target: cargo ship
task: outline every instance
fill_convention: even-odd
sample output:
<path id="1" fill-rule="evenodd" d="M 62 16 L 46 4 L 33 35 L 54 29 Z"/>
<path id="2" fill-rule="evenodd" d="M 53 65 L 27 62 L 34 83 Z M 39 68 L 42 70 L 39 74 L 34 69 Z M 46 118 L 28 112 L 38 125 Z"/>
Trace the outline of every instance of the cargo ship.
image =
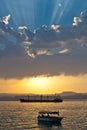
<path id="1" fill-rule="evenodd" d="M 50 99 L 46 98 L 48 99 L 44 99 L 43 100 L 42 95 L 40 99 L 29 99 L 29 95 L 27 99 L 21 98 L 20 97 L 20 102 L 63 102 L 63 98 L 62 100 L 61 97 L 55 97 L 54 99 Z"/>

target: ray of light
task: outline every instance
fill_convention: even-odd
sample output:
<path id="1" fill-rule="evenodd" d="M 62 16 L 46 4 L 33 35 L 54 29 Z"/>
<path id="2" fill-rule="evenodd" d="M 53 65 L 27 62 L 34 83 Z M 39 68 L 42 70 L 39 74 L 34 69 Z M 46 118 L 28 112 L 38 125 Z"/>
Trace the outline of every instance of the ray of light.
<path id="1" fill-rule="evenodd" d="M 63 4 L 63 7 L 60 13 L 59 12 L 59 17 L 55 17 L 57 18 L 53 20 L 57 22 L 55 23 L 59 23 L 65 13 L 69 13 L 68 12 L 72 5 L 72 0 L 70 3 L 70 0 L 66 0 Z M 57 15 L 58 15 L 58 14 L 57 13 Z"/>
<path id="2" fill-rule="evenodd" d="M 29 21 L 29 24 L 28 24 L 28 22 L 26 22 L 26 25 L 28 25 L 30 27 L 33 25 L 33 30 L 35 28 L 35 18 L 37 17 L 35 16 L 35 10 L 34 9 L 35 9 L 35 3 L 37 3 L 34 0 L 31 0 L 31 4 L 27 2 L 28 5 L 27 5 L 28 7 L 27 7 L 27 11 L 30 11 L 30 15 L 29 15 L 29 12 L 27 12 L 27 20 Z M 29 6 L 31 6 L 29 10 Z M 26 5 L 25 8 L 26 8 Z M 26 18 L 25 18 L 26 21 Z M 30 4 L 30 5 L 29 5 Z M 26 9 L 25 10 L 26 10 Z M 30 24 L 30 25 L 29 25 Z"/>
<path id="3" fill-rule="evenodd" d="M 56 0 L 55 3 L 54 10 L 52 14 L 51 21 L 50 19 L 50 24 L 52 24 L 53 23 L 55 18 L 56 18 L 58 13 L 61 9 L 61 8 L 62 5 L 60 0 Z M 61 6 L 60 5 L 61 3 Z"/>
<path id="4" fill-rule="evenodd" d="M 14 6 L 13 4 L 13 6 L 9 4 L 9 1 L 7 2 L 4 0 L 6 2 L 4 2 L 6 6 L 6 8 L 7 8 L 9 13 L 10 13 L 15 25 L 17 26 L 18 25 L 16 17 L 15 13 L 16 14 L 15 4 Z M 12 3 L 11 2 L 11 4 L 12 4 Z"/>
<path id="5" fill-rule="evenodd" d="M 55 24 L 53 23 L 58 24 L 59 24 L 61 19 L 63 18 L 63 16 L 67 15 L 72 7 L 72 6 L 75 1 L 73 0 L 74 1 L 71 0 L 71 2 L 68 0 L 64 1 L 60 0 L 56 0 L 53 13 L 51 19 L 50 24 Z"/>
<path id="6" fill-rule="evenodd" d="M 67 12 L 72 4 L 72 0 L 71 2 L 68 0 L 64 1 L 60 0 L 50 0 L 50 2 L 47 0 L 42 1 L 40 0 L 35 0 L 37 1 L 33 0 L 29 1 L 30 0 L 26 0 L 26 2 L 25 2 L 22 0 L 17 1 L 17 0 L 14 1 L 8 0 L 8 2 L 5 0 L 4 0 L 5 4 L 8 9 L 9 12 L 12 16 L 12 18 L 16 26 L 24 25 L 29 27 L 30 28 L 36 29 L 35 28 L 35 27 L 40 26 L 44 25 L 42 24 L 50 25 L 54 23 L 59 23 L 59 21 L 60 21 L 64 13 Z"/>
<path id="7" fill-rule="evenodd" d="M 34 7 L 35 17 L 35 21 L 36 27 L 42 27 L 40 26 L 45 25 L 48 18 L 47 16 L 48 8 L 49 4 L 50 5 L 51 1 L 50 4 L 49 1 L 47 0 L 42 0 L 44 1 L 38 0 L 36 0 L 36 3 L 34 0 Z"/>
<path id="8" fill-rule="evenodd" d="M 8 2 L 4 0 L 6 2 L 4 2 L 6 6 L 6 8 L 7 8 L 9 13 L 11 14 L 13 21 L 16 26 L 17 27 L 21 25 L 24 25 L 30 27 L 28 26 L 32 27 L 33 26 L 34 27 L 35 23 L 35 19 L 36 15 L 35 17 L 34 7 L 35 9 L 34 4 L 34 0 L 30 0 L 32 1 L 30 2 L 27 0 L 27 2 L 21 1 L 22 0 L 17 1 L 15 0 L 14 2 L 10 0 L 8 0 Z"/>
<path id="9" fill-rule="evenodd" d="M 43 6 L 43 9 L 42 14 L 41 23 L 44 24 L 44 19 L 46 16 L 46 11 L 48 3 L 48 1 L 46 0 L 45 0 L 41 1 L 41 2 Z"/>
<path id="10" fill-rule="evenodd" d="M 43 0 L 42 2 L 41 0 L 26 0 L 25 2 L 24 0 L 9 0 L 7 1 L 7 0 L 3 0 L 3 2 L 1 4 L 4 5 L 5 7 L 1 9 L 1 12 L 5 12 L 3 14 L 7 14 L 8 15 L 8 14 L 11 14 L 12 17 L 12 22 L 17 27 L 23 25 L 23 26 L 27 26 L 28 28 L 33 30 L 36 29 L 37 27 L 41 27 L 42 25 L 47 25 L 48 26 L 52 24 L 60 24 L 61 21 L 65 20 L 65 17 L 69 16 L 67 14 L 71 14 L 69 13 L 70 10 L 72 12 L 72 10 L 75 4 L 75 3 L 78 3 L 75 0 L 72 0 L 70 1 L 70 0 L 50 0 L 50 1 L 49 0 Z M 81 9 L 83 9 L 83 7 L 86 8 L 86 4 L 82 4 L 81 8 L 79 10 L 77 10 L 77 12 L 81 11 Z M 6 9 L 4 10 L 4 8 L 6 7 Z M 84 1 L 83 3 L 85 3 Z M 5 10 L 7 10 L 7 12 Z M 78 7 L 78 8 L 80 8 Z M 8 12 L 8 14 L 7 13 Z M 69 15 L 70 16 L 70 15 Z M 65 22 L 65 21 L 64 21 Z"/>

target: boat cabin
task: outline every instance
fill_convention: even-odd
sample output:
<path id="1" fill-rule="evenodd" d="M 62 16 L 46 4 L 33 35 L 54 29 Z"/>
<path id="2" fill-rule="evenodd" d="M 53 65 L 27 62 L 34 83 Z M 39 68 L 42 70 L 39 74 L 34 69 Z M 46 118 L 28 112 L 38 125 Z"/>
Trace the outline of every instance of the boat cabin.
<path id="1" fill-rule="evenodd" d="M 41 117 L 46 116 L 44 117 L 49 116 L 59 116 L 59 110 L 58 112 L 54 111 L 50 112 L 51 111 L 40 111 L 39 114 L 39 116 L 43 116 Z"/>

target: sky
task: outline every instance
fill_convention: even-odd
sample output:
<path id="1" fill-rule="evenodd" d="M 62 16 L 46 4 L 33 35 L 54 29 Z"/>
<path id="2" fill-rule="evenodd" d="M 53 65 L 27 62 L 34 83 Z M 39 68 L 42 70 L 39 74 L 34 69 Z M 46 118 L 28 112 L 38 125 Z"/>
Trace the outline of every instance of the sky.
<path id="1" fill-rule="evenodd" d="M 87 1 L 79 0 L 42 0 L 44 1 L 38 0 L 4 0 L 0 2 L 0 93 L 25 93 L 46 94 L 50 94 L 59 93 L 65 91 L 74 91 L 80 93 L 87 92 Z"/>

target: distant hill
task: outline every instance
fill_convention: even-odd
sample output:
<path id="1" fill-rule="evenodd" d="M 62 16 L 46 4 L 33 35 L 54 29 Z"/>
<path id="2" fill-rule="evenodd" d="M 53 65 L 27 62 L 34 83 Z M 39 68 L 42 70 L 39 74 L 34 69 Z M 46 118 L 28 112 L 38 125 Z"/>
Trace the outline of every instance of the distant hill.
<path id="1" fill-rule="evenodd" d="M 60 96 L 63 98 L 61 99 L 68 100 L 87 100 L 87 93 L 79 93 L 73 92 L 69 91 L 71 92 L 64 92 L 60 93 Z"/>
<path id="2" fill-rule="evenodd" d="M 67 92 L 63 92 L 58 94 L 57 93 L 56 96 L 60 96 L 63 100 L 87 100 L 87 93 L 78 93 L 70 91 L 65 91 Z M 27 98 L 28 95 L 31 97 L 29 98 L 37 98 L 42 95 L 29 94 L 7 94 L 2 93 L 1 95 L 0 93 L 0 101 L 19 101 L 20 98 Z M 51 95 L 43 95 L 43 98 L 47 98 L 47 96 L 51 99 L 52 98 L 55 96 L 55 94 L 49 94 Z"/>
<path id="3" fill-rule="evenodd" d="M 76 92 L 68 91 L 60 93 L 61 96 L 69 96 L 77 94 Z"/>

